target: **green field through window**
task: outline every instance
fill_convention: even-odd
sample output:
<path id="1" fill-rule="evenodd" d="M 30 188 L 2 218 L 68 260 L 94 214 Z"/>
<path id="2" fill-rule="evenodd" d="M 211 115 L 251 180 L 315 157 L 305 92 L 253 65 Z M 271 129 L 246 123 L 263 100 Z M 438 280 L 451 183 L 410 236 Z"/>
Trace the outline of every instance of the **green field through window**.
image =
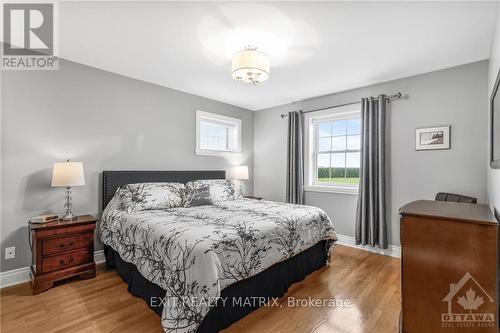
<path id="1" fill-rule="evenodd" d="M 341 177 L 337 178 L 318 178 L 318 182 L 323 183 L 332 183 L 340 185 L 358 185 L 359 183 L 359 178 L 348 178 Z"/>

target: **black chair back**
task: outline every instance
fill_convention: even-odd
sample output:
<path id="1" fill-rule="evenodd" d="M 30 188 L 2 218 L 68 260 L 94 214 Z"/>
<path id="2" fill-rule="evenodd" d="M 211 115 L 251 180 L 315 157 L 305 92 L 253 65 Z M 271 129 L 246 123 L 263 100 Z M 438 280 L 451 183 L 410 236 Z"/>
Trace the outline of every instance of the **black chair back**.
<path id="1" fill-rule="evenodd" d="M 469 203 L 476 204 L 477 202 L 477 198 L 473 197 L 466 196 L 458 194 L 449 193 L 443 192 L 438 192 L 435 198 L 435 201 L 446 201 L 464 203 Z"/>

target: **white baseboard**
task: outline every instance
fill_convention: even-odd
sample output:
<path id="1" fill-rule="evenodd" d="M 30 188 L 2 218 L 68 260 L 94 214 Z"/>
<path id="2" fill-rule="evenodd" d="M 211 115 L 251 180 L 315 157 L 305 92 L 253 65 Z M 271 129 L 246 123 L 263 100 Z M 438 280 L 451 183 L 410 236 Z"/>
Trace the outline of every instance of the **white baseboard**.
<path id="1" fill-rule="evenodd" d="M 26 282 L 30 280 L 30 267 L 28 266 L 29 267 L 25 267 L 12 270 L 4 272 L 0 272 L 0 288 L 2 288 L 22 283 Z"/>
<path id="2" fill-rule="evenodd" d="M 30 266 L 26 267 L 20 268 L 4 272 L 0 272 L 0 289 L 22 283 L 30 281 Z M 96 264 L 99 264 L 105 262 L 104 250 L 94 251 L 94 260 Z"/>
<path id="3" fill-rule="evenodd" d="M 377 247 L 365 246 L 355 244 L 355 238 L 351 236 L 337 234 L 338 239 L 337 244 L 348 246 L 360 249 L 371 252 L 398 258 L 401 258 L 401 250 L 400 246 L 390 245 L 388 249 L 381 249 Z"/>
<path id="4" fill-rule="evenodd" d="M 96 264 L 104 263 L 106 261 L 104 253 L 104 250 L 99 250 L 94 252 L 94 260 Z"/>

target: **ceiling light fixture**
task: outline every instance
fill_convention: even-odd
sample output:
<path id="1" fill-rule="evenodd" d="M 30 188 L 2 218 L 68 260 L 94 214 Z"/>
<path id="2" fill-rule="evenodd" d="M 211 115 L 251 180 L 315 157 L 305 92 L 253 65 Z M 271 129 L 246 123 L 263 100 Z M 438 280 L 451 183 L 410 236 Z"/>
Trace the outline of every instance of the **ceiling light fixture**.
<path id="1" fill-rule="evenodd" d="M 256 84 L 264 81 L 269 78 L 270 66 L 270 58 L 264 52 L 257 51 L 257 47 L 247 46 L 244 50 L 240 51 L 233 56 L 232 61 L 232 77 L 236 80 L 248 83 Z"/>

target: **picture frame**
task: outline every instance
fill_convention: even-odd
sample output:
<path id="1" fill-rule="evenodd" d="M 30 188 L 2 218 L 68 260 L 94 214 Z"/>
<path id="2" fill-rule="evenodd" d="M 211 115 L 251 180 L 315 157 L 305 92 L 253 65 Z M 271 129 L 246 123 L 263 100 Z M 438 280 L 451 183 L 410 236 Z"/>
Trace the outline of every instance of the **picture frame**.
<path id="1" fill-rule="evenodd" d="M 450 131 L 450 126 L 442 126 L 438 127 L 417 128 L 415 131 L 415 150 L 419 151 L 422 150 L 445 150 L 451 148 Z"/>
<path id="2" fill-rule="evenodd" d="M 490 167 L 493 169 L 500 169 L 500 94 L 498 93 L 500 82 L 500 70 L 499 70 L 490 99 L 490 133 L 489 137 L 490 141 Z"/>

